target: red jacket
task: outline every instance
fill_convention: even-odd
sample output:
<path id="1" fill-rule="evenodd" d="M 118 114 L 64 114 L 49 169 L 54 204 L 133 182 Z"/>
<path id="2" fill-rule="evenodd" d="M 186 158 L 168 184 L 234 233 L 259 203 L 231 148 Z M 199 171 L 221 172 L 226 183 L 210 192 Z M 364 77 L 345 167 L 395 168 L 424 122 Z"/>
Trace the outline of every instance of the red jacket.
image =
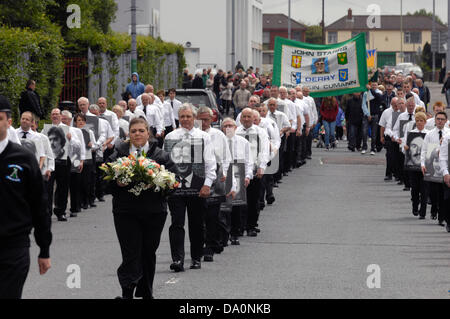
<path id="1" fill-rule="evenodd" d="M 336 121 L 337 115 L 339 110 L 337 102 L 336 102 L 331 109 L 327 109 L 324 105 L 324 103 L 323 102 L 320 108 L 320 113 L 322 117 L 322 119 L 328 122 L 332 122 Z"/>

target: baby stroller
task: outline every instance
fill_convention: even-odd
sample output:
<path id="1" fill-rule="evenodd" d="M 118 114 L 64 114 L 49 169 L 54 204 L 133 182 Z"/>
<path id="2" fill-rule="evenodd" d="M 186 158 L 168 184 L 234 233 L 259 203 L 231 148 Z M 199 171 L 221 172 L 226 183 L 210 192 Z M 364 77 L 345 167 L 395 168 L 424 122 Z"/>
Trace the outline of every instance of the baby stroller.
<path id="1" fill-rule="evenodd" d="M 325 129 L 323 125 L 322 125 L 319 130 L 318 137 L 319 137 L 318 140 L 316 147 L 319 148 L 324 148 L 325 146 Z"/>

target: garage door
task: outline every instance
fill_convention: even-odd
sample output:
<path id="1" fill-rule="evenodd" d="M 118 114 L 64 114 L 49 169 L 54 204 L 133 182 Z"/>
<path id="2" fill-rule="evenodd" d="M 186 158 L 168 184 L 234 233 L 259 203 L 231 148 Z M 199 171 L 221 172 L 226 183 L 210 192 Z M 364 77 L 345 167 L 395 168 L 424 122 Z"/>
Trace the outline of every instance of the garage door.
<path id="1" fill-rule="evenodd" d="M 382 68 L 386 65 L 395 66 L 396 64 L 396 53 L 394 52 L 377 52 L 377 67 Z"/>

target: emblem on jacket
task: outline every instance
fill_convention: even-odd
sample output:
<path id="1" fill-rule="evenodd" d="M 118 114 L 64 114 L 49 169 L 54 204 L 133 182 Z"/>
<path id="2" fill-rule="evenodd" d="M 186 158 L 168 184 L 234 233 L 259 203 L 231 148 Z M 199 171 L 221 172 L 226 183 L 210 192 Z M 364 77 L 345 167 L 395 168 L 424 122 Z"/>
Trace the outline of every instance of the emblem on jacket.
<path id="1" fill-rule="evenodd" d="M 15 182 L 21 182 L 21 180 L 19 177 L 19 171 L 23 171 L 23 169 L 22 167 L 17 165 L 12 164 L 7 166 L 9 167 L 7 168 L 11 168 L 13 170 L 11 174 L 8 176 L 6 176 L 7 179 L 12 181 Z"/>

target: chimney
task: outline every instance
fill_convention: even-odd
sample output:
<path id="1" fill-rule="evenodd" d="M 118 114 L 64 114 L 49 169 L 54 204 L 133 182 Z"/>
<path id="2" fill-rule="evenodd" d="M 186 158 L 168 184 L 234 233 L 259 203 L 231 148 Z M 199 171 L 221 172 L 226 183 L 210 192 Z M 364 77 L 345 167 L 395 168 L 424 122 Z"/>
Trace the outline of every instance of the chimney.
<path id="1" fill-rule="evenodd" d="M 352 20 L 353 19 L 352 14 L 352 9 L 350 8 L 349 7 L 348 12 L 347 20 Z"/>

